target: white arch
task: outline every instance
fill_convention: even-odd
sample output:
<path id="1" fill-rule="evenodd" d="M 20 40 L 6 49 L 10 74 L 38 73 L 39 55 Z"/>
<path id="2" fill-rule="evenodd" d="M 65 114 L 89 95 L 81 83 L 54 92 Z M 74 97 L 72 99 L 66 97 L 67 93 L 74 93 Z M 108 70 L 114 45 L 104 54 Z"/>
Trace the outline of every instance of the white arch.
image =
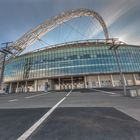
<path id="1" fill-rule="evenodd" d="M 12 46 L 20 49 L 20 50 L 30 46 L 34 43 L 40 38 L 48 32 L 50 31 L 59 25 L 73 18 L 79 17 L 82 16 L 89 16 L 97 19 L 101 25 L 103 29 L 105 37 L 107 40 L 109 37 L 107 27 L 102 17 L 96 12 L 92 10 L 84 9 L 79 9 L 75 10 L 64 12 L 57 16 L 50 18 L 52 19 L 47 20 L 43 23 L 39 25 L 25 34 L 15 42 L 14 42 Z"/>

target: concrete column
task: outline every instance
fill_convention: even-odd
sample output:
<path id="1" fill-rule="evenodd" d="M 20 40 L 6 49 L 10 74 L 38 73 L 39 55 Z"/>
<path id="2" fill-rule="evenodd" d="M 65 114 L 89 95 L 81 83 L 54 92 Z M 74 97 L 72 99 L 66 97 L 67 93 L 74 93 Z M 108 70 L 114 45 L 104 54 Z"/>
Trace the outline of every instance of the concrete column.
<path id="1" fill-rule="evenodd" d="M 99 87 L 101 87 L 101 85 L 100 76 L 98 74 L 98 79 Z"/>
<path id="2" fill-rule="evenodd" d="M 84 80 L 85 84 L 85 88 L 87 88 L 87 77 L 85 75 Z"/>
<path id="3" fill-rule="evenodd" d="M 126 81 L 124 73 L 123 76 L 125 86 L 127 86 L 127 82 Z"/>
<path id="4" fill-rule="evenodd" d="M 73 77 L 71 77 L 71 78 L 72 90 L 74 86 L 73 85 Z"/>
<path id="5" fill-rule="evenodd" d="M 17 82 L 16 93 L 18 93 L 19 82 Z"/>
<path id="6" fill-rule="evenodd" d="M 49 90 L 54 90 L 54 85 L 52 84 L 54 84 L 53 81 L 54 80 L 48 79 L 47 80 L 47 81 L 50 87 L 49 86 Z"/>
<path id="7" fill-rule="evenodd" d="M 27 81 L 25 81 L 25 92 L 27 92 Z"/>
<path id="8" fill-rule="evenodd" d="M 111 73 L 111 78 L 112 86 L 115 87 L 113 77 Z"/>
<path id="9" fill-rule="evenodd" d="M 39 91 L 38 90 L 38 80 L 35 80 L 34 83 L 35 92 Z"/>
<path id="10" fill-rule="evenodd" d="M 10 93 L 12 93 L 12 83 L 10 83 L 9 92 Z"/>
<path id="11" fill-rule="evenodd" d="M 60 79 L 61 81 L 60 77 L 58 78 L 59 84 L 59 90 L 61 90 L 61 86 Z"/>
<path id="12" fill-rule="evenodd" d="M 134 85 L 138 85 L 137 84 L 136 80 L 137 81 L 135 74 L 133 74 L 133 78 L 134 80 L 133 81 Z"/>
<path id="13" fill-rule="evenodd" d="M 38 80 L 36 80 L 36 92 L 38 92 Z"/>

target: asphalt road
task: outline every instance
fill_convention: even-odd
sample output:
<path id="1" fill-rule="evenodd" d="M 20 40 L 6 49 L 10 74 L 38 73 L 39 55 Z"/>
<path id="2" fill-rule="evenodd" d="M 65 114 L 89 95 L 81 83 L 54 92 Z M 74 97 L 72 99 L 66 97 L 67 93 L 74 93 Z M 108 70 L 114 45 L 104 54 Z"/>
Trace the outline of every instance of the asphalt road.
<path id="1" fill-rule="evenodd" d="M 71 108 L 57 108 L 56 110 L 48 120 L 44 122 L 38 130 L 30 136 L 29 140 L 90 140 L 122 140 L 120 139 L 126 140 L 130 140 L 135 139 L 136 135 L 140 140 L 140 134 L 139 136 L 140 128 L 140 122 L 137 121 L 117 110 L 113 108 L 99 107 L 97 107 L 73 108 L 69 107 Z"/>
<path id="2" fill-rule="evenodd" d="M 33 140 L 83 140 L 133 140 L 140 140 L 140 108 L 139 110 L 140 102 L 140 98 L 131 98 L 122 96 L 123 91 L 119 89 L 91 89 L 89 90 L 85 89 L 82 90 L 76 90 L 74 91 L 39 93 L 18 94 L 0 95 L 0 140 L 13 140 L 17 139 L 22 140 L 26 139 Z"/>

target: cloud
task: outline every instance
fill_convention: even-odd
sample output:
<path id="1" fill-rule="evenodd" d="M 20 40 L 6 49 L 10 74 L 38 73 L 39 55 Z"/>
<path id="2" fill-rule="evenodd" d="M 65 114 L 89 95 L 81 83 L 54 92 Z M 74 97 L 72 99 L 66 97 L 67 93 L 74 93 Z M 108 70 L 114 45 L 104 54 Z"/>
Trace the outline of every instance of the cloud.
<path id="1" fill-rule="evenodd" d="M 118 38 L 122 41 L 129 44 L 140 45 L 139 33 L 140 32 L 136 30 L 136 27 L 139 27 L 139 22 L 138 21 L 134 21 L 130 24 L 126 25 L 123 29 L 113 32 L 113 36 L 117 37 Z"/>
<path id="2" fill-rule="evenodd" d="M 132 0 L 134 1 L 130 0 L 114 0 L 116 1 L 111 1 L 106 4 L 100 12 L 100 14 L 103 18 L 104 19 L 107 26 L 109 28 L 115 24 L 117 24 L 117 21 L 123 17 L 127 14 L 132 10 L 134 10 L 138 3 L 140 4 L 138 0 Z M 92 38 L 98 35 L 103 31 L 102 28 L 99 27 L 95 29 L 95 25 L 93 24 L 89 27 L 91 31 L 95 31 L 91 33 L 93 34 L 91 34 L 90 33 L 89 38 Z"/>
<path id="3" fill-rule="evenodd" d="M 71 9 L 86 8 L 92 9 L 98 12 L 103 18 L 107 24 L 110 32 L 111 29 L 111 35 L 112 33 L 113 37 L 118 37 L 122 38 L 126 41 L 132 40 L 134 43 L 138 42 L 138 35 L 140 34 L 140 30 L 136 28 L 140 26 L 137 24 L 140 21 L 136 21 L 137 23 L 129 23 L 133 20 L 129 19 L 129 15 L 131 12 L 136 10 L 136 5 L 138 10 L 140 6 L 140 1 L 138 0 L 23 0 L 0 0 L 0 16 L 1 20 L 0 33 L 1 39 L 0 37 L 0 42 L 9 41 L 13 40 L 14 41 L 20 37 L 26 32 L 30 29 L 41 23 L 47 19 L 56 15 L 62 12 L 62 11 L 66 11 Z M 89 29 L 88 30 L 85 34 L 90 38 L 94 38 L 101 34 L 102 34 L 102 29 L 100 25 L 94 20 L 92 24 L 89 25 Z M 137 17 L 139 20 L 139 14 L 135 15 L 134 14 L 134 21 Z M 124 22 L 127 22 L 126 25 L 123 25 Z M 133 24 L 133 26 L 129 25 Z M 50 38 L 47 39 L 51 40 Z"/>
<path id="4" fill-rule="evenodd" d="M 112 25 L 114 23 L 121 17 L 125 15 L 128 11 L 132 9 L 137 5 L 137 1 L 135 0 L 131 1 L 133 0 L 122 0 L 118 1 L 112 1 L 105 7 L 104 8 L 101 12 L 101 15 L 106 18 L 105 19 L 106 22 L 108 27 Z"/>

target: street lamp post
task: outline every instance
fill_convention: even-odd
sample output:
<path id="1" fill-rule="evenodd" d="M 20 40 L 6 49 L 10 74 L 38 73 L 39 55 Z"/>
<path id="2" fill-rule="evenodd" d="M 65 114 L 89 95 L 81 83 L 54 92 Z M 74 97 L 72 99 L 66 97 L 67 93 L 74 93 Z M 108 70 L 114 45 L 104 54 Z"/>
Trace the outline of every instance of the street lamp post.
<path id="1" fill-rule="evenodd" d="M 1 71 L 0 80 L 1 87 L 2 85 L 4 72 L 5 64 L 6 55 L 8 54 L 4 53 L 3 54 L 3 59 L 1 67 Z M 1 53 L 1 49 L 0 51 Z"/>
<path id="2" fill-rule="evenodd" d="M 4 48 L 0 48 L 0 52 L 4 55 L 3 56 L 2 55 L 3 59 L 1 63 L 1 68 L 0 81 L 0 86 L 2 90 L 3 86 L 3 81 L 4 73 L 5 65 L 6 57 L 8 54 L 12 54 L 12 52 L 8 50 L 9 44 L 13 43 L 11 42 L 5 42 L 7 43 L 3 43 L 1 44 L 6 46 Z"/>
<path id="3" fill-rule="evenodd" d="M 116 50 L 121 46 L 120 41 L 119 44 L 117 42 L 116 44 L 114 40 L 113 43 L 111 47 L 109 49 L 114 51 L 115 56 L 117 64 L 118 69 L 120 74 L 121 79 L 121 83 L 123 87 L 124 95 L 124 96 L 128 95 L 126 93 L 126 89 L 125 80 L 122 72 L 121 65 L 120 66 L 118 55 Z"/>
<path id="4" fill-rule="evenodd" d="M 114 51 L 117 64 L 119 71 L 121 79 L 121 81 L 123 88 L 124 92 L 124 96 L 126 96 L 126 88 L 125 81 L 121 68 L 118 57 L 116 49 L 113 49 Z"/>

